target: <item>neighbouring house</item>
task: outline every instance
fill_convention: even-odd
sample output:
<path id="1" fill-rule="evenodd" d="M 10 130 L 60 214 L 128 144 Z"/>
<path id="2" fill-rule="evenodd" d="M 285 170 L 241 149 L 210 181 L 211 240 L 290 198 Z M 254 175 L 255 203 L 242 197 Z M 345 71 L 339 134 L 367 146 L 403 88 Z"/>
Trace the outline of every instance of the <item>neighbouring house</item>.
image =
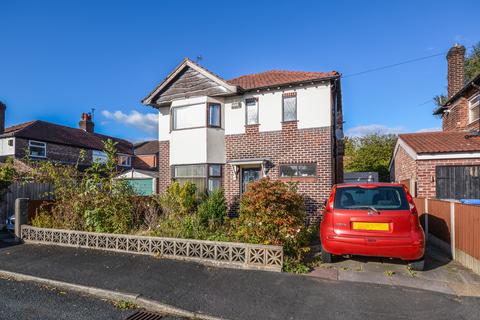
<path id="1" fill-rule="evenodd" d="M 137 194 L 146 196 L 158 193 L 159 173 L 158 167 L 159 155 L 159 140 L 154 140 L 152 141 L 146 141 L 134 144 L 134 156 L 132 166 L 130 170 L 124 172 L 116 178 L 127 180 L 135 190 Z"/>
<path id="2" fill-rule="evenodd" d="M 304 195 L 310 219 L 315 221 L 320 215 L 320 209 L 327 197 L 333 184 L 343 180 L 342 106 L 340 76 L 339 72 L 304 72 L 276 70 L 242 76 L 228 81 L 188 59 L 184 59 L 142 102 L 159 110 L 159 192 L 164 191 L 173 179 L 180 182 L 191 181 L 201 190 L 208 191 L 223 187 L 232 214 L 237 211 L 240 196 L 246 189 L 248 183 L 263 177 L 297 183 L 299 192 Z"/>
<path id="3" fill-rule="evenodd" d="M 442 131 L 406 134 L 400 134 L 398 140 L 390 167 L 392 180 L 403 183 L 408 186 L 413 193 L 421 197 L 448 199 L 475 198 L 480 200 L 480 75 L 467 83 L 464 82 L 464 62 L 465 50 L 463 46 L 456 45 L 450 49 L 447 55 L 448 69 L 448 101 L 442 106 L 436 109 L 434 114 L 442 116 Z"/>
<path id="4" fill-rule="evenodd" d="M 118 154 L 119 167 L 123 169 L 130 168 L 133 155 L 133 145 L 129 142 L 125 140 L 100 134 L 94 132 L 94 124 L 90 114 L 83 113 L 79 124 L 79 128 L 74 128 L 43 121 L 37 120 L 24 123 L 5 128 L 5 105 L 0 102 L 0 162 L 4 162 L 7 157 L 13 157 L 20 166 L 23 160 L 28 159 L 35 161 L 47 160 L 65 164 L 74 165 L 78 162 L 79 168 L 85 168 L 91 165 L 95 161 L 101 162 L 106 160 L 106 155 L 103 150 L 104 146 L 103 142 L 110 139 L 117 143 L 116 146 Z M 84 157 L 80 157 L 83 149 Z"/>

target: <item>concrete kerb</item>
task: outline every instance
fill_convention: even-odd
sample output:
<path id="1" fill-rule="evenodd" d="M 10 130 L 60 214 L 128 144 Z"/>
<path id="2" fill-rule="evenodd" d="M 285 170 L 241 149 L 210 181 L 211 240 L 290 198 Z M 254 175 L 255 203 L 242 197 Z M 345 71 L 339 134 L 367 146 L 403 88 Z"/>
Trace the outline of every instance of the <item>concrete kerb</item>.
<path id="1" fill-rule="evenodd" d="M 8 271 L 0 270 L 0 277 L 17 281 L 26 281 L 74 292 L 86 294 L 102 299 L 106 299 L 117 302 L 126 301 L 134 304 L 149 311 L 163 313 L 170 315 L 187 318 L 203 320 L 226 320 L 221 318 L 193 312 L 172 306 L 150 299 L 144 297 L 140 294 L 120 292 L 75 284 L 61 281 L 44 278 Z"/>

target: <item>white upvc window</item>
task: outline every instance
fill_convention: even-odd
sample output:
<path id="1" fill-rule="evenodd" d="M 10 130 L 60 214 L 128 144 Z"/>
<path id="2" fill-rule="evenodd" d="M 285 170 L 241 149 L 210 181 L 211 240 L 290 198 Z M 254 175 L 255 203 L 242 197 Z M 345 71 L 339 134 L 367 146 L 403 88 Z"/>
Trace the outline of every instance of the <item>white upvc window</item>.
<path id="1" fill-rule="evenodd" d="M 118 165 L 120 166 L 127 167 L 131 167 L 131 156 L 122 154 L 119 154 L 118 157 Z"/>
<path id="2" fill-rule="evenodd" d="M 30 157 L 39 158 L 46 158 L 46 143 L 44 142 L 30 140 L 29 143 L 29 153 Z"/>
<path id="3" fill-rule="evenodd" d="M 469 100 L 469 123 L 472 123 L 480 119 L 480 94 L 477 94 L 470 99 Z"/>
<path id="4" fill-rule="evenodd" d="M 206 104 L 196 104 L 198 105 L 193 105 L 177 107 L 173 107 L 171 110 L 172 122 L 172 129 L 175 130 L 194 128 L 205 127 L 205 110 Z"/>
<path id="5" fill-rule="evenodd" d="M 246 124 L 249 125 L 253 124 L 257 124 L 259 123 L 258 114 L 258 99 L 256 98 L 248 98 L 250 99 L 246 99 L 245 103 L 246 107 Z"/>
<path id="6" fill-rule="evenodd" d="M 282 99 L 283 119 L 283 121 L 296 121 L 297 119 L 297 98 L 296 93 L 289 93 L 283 95 Z"/>
<path id="7" fill-rule="evenodd" d="M 103 164 L 107 162 L 108 161 L 108 157 L 106 153 L 104 151 L 94 150 L 93 150 L 92 154 L 92 158 L 94 163 L 99 163 Z"/>

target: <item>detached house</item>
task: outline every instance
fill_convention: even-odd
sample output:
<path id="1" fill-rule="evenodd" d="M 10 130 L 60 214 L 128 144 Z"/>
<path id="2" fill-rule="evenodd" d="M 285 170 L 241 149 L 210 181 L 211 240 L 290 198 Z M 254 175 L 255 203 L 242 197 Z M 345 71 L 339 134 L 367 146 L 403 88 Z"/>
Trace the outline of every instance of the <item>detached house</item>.
<path id="1" fill-rule="evenodd" d="M 466 84 L 464 80 L 464 60 L 465 50 L 463 46 L 456 45 L 450 49 L 447 56 L 448 68 L 448 101 L 433 113 L 442 117 L 442 131 L 399 135 L 393 158 L 390 166 L 392 179 L 405 184 L 418 196 L 423 197 L 446 199 L 480 198 L 480 74 Z"/>
<path id="2" fill-rule="evenodd" d="M 223 187 L 232 212 L 236 210 L 240 196 L 246 189 L 249 182 L 265 177 L 298 183 L 298 189 L 305 197 L 309 214 L 312 219 L 319 217 L 321 205 L 327 197 L 332 185 L 343 180 L 342 109 L 340 74 L 334 71 L 324 72 L 269 71 L 226 80 L 186 58 L 141 102 L 159 110 L 159 192 L 164 191 L 172 181 L 192 181 L 201 190 L 210 190 Z"/>

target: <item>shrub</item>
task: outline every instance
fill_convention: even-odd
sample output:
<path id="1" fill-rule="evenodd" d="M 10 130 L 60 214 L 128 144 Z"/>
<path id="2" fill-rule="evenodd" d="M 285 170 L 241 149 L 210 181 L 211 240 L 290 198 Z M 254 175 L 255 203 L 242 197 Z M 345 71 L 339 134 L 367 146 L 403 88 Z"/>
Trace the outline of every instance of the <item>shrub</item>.
<path id="1" fill-rule="evenodd" d="M 41 208 L 37 218 L 32 221 L 33 225 L 40 227 L 52 227 L 66 229 L 83 230 L 99 232 L 126 233 L 131 230 L 133 221 L 133 208 L 131 200 L 134 191 L 125 181 L 113 179 L 117 174 L 117 167 L 115 143 L 108 139 L 104 144 L 104 148 L 107 155 L 107 163 L 95 163 L 83 173 L 78 170 L 78 166 L 67 166 L 56 163 L 48 162 L 37 163 L 33 174 L 37 181 L 51 182 L 54 186 L 53 195 L 56 201 L 49 209 Z"/>
<path id="2" fill-rule="evenodd" d="M 202 226 L 207 227 L 210 229 L 223 225 L 224 222 L 227 215 L 227 204 L 222 190 L 218 189 L 210 193 L 206 199 L 199 205 L 197 214 L 199 218 L 199 222 Z"/>
<path id="3" fill-rule="evenodd" d="M 247 191 L 243 195 L 240 204 L 239 218 L 233 222 L 234 226 L 233 232 L 240 241 L 251 242 L 265 244 L 282 245 L 288 241 L 295 240 L 305 227 L 305 223 L 306 214 L 303 197 L 297 193 L 295 185 L 288 185 L 280 181 L 273 181 L 268 178 L 265 178 L 249 184 Z"/>
<path id="4" fill-rule="evenodd" d="M 187 182 L 181 185 L 180 183 L 176 182 L 172 182 L 165 192 L 165 193 L 161 195 L 159 201 L 164 215 L 169 217 L 170 216 L 183 216 L 193 212 L 195 210 L 197 202 L 196 191 L 196 187 L 193 183 Z"/>

